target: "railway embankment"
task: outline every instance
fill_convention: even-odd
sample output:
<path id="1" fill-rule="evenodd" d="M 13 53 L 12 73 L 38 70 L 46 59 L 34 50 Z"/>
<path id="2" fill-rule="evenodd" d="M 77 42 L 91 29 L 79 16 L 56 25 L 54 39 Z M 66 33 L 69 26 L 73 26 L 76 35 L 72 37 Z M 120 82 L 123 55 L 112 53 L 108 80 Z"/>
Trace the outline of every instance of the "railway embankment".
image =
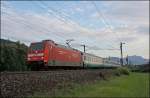
<path id="1" fill-rule="evenodd" d="M 64 70 L 46 71 L 36 71 L 18 72 L 1 72 L 0 75 L 0 81 L 1 93 L 1 97 L 13 97 L 17 96 L 21 97 L 33 95 L 36 92 L 40 92 L 47 91 L 52 92 L 52 96 L 54 92 L 53 92 L 56 88 L 59 89 L 67 87 L 72 87 L 70 86 L 74 83 L 86 84 L 84 83 L 91 83 L 97 80 L 107 80 L 111 77 L 120 75 L 120 72 L 116 72 L 116 70 L 110 69 L 89 69 L 87 70 Z"/>

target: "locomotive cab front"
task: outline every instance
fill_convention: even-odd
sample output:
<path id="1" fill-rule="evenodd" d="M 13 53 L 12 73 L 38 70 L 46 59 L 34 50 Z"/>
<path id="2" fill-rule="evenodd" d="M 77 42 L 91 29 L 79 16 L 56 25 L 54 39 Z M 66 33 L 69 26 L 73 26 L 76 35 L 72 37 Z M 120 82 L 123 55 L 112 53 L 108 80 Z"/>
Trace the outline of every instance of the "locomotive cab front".
<path id="1" fill-rule="evenodd" d="M 44 65 L 44 49 L 45 51 L 44 47 L 45 49 L 44 42 L 37 42 L 35 43 L 31 43 L 31 44 L 28 50 L 27 60 L 28 62 L 28 66 L 32 68 L 33 66 L 35 68 L 40 66 L 43 65 Z"/>
<path id="2" fill-rule="evenodd" d="M 28 66 L 29 68 L 30 66 L 31 70 L 39 70 L 43 68 L 44 68 L 44 69 L 48 67 L 48 62 L 52 57 L 52 47 L 54 46 L 54 42 L 51 40 L 42 40 L 44 41 L 33 43 L 31 43 L 30 48 L 29 46 L 27 58 Z"/>
<path id="3" fill-rule="evenodd" d="M 40 43 L 32 43 L 29 48 L 28 53 L 28 61 L 42 61 L 44 57 L 44 53 L 43 50 L 44 52 L 44 47 L 43 43 L 39 42 Z"/>

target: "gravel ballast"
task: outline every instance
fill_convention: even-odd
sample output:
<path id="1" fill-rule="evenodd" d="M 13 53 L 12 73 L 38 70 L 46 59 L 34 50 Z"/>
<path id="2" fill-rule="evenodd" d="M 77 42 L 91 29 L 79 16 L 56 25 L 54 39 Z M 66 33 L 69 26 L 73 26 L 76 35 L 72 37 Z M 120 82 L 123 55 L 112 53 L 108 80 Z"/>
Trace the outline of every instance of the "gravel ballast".
<path id="1" fill-rule="evenodd" d="M 67 86 L 71 83 L 85 83 L 92 82 L 96 80 L 106 80 L 110 77 L 114 75 L 112 69 L 91 69 L 93 70 L 87 69 L 88 70 L 83 69 L 85 70 L 65 70 L 47 71 L 35 71 L 17 72 L 1 72 L 0 74 L 0 78 L 1 96 L 4 97 L 22 97 L 32 95 L 35 93 L 33 92 L 47 91 L 51 91 L 56 88 L 62 88 Z"/>

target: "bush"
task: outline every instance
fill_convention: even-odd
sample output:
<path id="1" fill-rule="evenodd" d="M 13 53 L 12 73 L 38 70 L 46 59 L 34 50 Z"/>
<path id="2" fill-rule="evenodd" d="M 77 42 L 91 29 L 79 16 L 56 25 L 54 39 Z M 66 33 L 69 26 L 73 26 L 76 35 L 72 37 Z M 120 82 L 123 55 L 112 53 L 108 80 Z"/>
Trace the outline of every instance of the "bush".
<path id="1" fill-rule="evenodd" d="M 114 71 L 114 75 L 119 76 L 121 75 L 120 70 L 118 70 L 118 69 Z"/>
<path id="2" fill-rule="evenodd" d="M 116 72 L 115 71 L 116 75 L 118 74 L 119 75 L 124 74 L 125 75 L 129 75 L 130 73 L 129 69 L 125 67 L 120 67 L 115 70 Z"/>

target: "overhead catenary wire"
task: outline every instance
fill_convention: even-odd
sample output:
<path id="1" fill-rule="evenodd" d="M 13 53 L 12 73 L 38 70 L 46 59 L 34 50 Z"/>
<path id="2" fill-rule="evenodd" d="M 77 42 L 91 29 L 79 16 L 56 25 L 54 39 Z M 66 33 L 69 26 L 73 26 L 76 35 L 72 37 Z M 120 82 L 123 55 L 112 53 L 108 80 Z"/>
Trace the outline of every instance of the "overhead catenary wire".
<path id="1" fill-rule="evenodd" d="M 33 23 L 32 23 L 29 21 L 24 21 L 24 19 L 23 18 L 25 17 L 20 17 L 23 15 L 21 14 L 19 15 L 19 19 L 21 21 L 17 21 L 18 19 L 16 20 L 15 21 L 13 17 L 12 19 L 11 14 L 10 16 L 9 13 L 8 13 L 6 11 L 5 16 L 6 14 L 7 13 L 8 17 L 9 15 L 11 18 L 7 18 L 10 20 L 14 22 L 15 23 L 25 24 L 23 25 L 28 27 L 26 28 L 28 28 L 32 31 L 36 32 L 37 30 L 32 28 L 31 24 L 32 25 L 37 25 Z M 40 32 L 38 31 L 42 32 L 44 31 L 42 30 L 46 31 L 50 31 L 52 33 L 50 30 L 51 29 L 44 28 L 43 27 L 39 30 L 37 31 Z M 58 38 L 59 36 L 60 39 L 64 39 L 65 40 L 61 34 L 61 36 L 59 35 L 56 34 L 58 33 L 53 33 L 53 35 L 57 35 Z M 49 33 L 45 32 L 44 33 L 47 35 L 51 35 Z M 38 22 L 41 23 L 41 21 Z M 35 36 L 37 35 L 36 33 Z M 37 36 L 40 37 L 42 36 Z M 38 29 L 39 29 L 39 28 L 38 27 Z M 14 38 L 13 37 L 13 39 L 14 39 Z"/>
<path id="2" fill-rule="evenodd" d="M 54 15 L 54 13 L 50 11 L 48 11 L 48 15 L 51 16 L 51 15 L 55 16 L 55 18 L 62 22 L 66 24 L 68 22 L 65 21 L 57 15 Z M 38 4 L 38 6 L 46 11 L 47 11 L 47 7 L 45 6 L 40 5 L 42 4 Z M 59 35 L 58 33 L 58 36 L 64 39 L 66 36 L 64 36 L 64 35 L 60 33 Z M 55 32 L 55 34 L 56 34 L 56 33 Z"/>
<path id="3" fill-rule="evenodd" d="M 30 21 L 27 25 L 27 22 L 23 22 L 22 20 L 23 24 L 25 24 L 28 28 L 32 28 L 31 29 L 33 28 L 29 25 L 32 24 L 34 25 L 34 23 L 30 23 Z M 59 40 L 61 39 L 65 39 L 62 37 L 65 37 L 61 34 L 58 34 L 58 35 L 55 33 L 53 33 L 57 35 L 56 36 L 60 38 Z M 38 30 L 42 32 L 43 30 L 50 31 L 50 30 L 46 28 L 41 28 L 43 29 Z M 59 17 L 60 21 L 64 21 L 65 24 L 66 22 L 68 25 L 68 22 L 67 22 L 62 19 L 62 17 Z M 51 34 L 44 32 L 49 35 Z M 57 16 L 58 18 L 58 15 L 54 15 Z M 50 13 L 53 14 L 55 13 Z M 101 50 L 103 50 L 102 48 Z M 63 15 L 62 14 L 62 16 L 63 16 Z M 20 17 L 21 17 L 21 16 L 20 15 Z M 14 20 L 14 22 L 15 22 L 15 21 Z M 69 24 L 70 24 L 71 23 L 69 23 Z M 37 30 L 35 30 L 35 31 L 36 31 Z M 93 49 L 94 49 L 94 48 L 93 47 Z M 33 31 L 34 31 L 34 30 L 33 30 Z"/>
<path id="4" fill-rule="evenodd" d="M 101 20 L 102 18 L 102 23 L 103 21 L 104 25 L 106 25 L 108 29 L 112 31 L 112 33 L 114 33 L 115 34 L 117 39 L 120 39 L 118 40 L 120 43 L 121 40 L 116 32 L 112 30 L 112 26 L 107 22 L 106 21 L 106 20 L 100 9 L 98 8 L 94 1 L 91 1 L 95 8 L 98 14 L 98 18 Z"/>
<path id="5" fill-rule="evenodd" d="M 63 17 L 63 14 L 60 12 L 58 10 L 54 9 L 52 7 L 48 7 L 46 4 L 41 1 L 42 3 L 40 3 L 47 7 L 47 8 L 51 9 L 53 12 L 58 13 L 58 16 L 64 19 L 65 17 Z M 100 49 L 100 50 L 116 50 L 116 49 Z M 70 17 L 67 16 L 68 18 L 65 19 L 66 20 L 69 18 L 69 19 L 72 19 Z M 65 22 L 65 23 L 70 24 L 71 23 Z M 93 50 L 96 50 L 96 49 L 93 49 Z M 60 21 L 62 21 L 61 19 Z M 65 16 L 66 16 L 66 15 Z M 69 20 L 70 21 L 70 20 Z M 63 21 L 64 22 L 64 21 Z M 71 21 L 72 22 L 72 21 Z M 114 48 L 114 47 L 113 47 Z"/>
<path id="6" fill-rule="evenodd" d="M 36 25 L 32 23 L 31 23 L 28 21 L 24 21 L 23 17 L 19 16 L 21 17 L 17 18 L 17 20 L 13 20 L 15 19 L 8 13 L 4 15 L 7 15 L 9 18 L 8 19 L 15 23 L 22 24 L 28 28 L 32 31 L 35 32 L 43 32 L 43 31 L 41 27 L 41 31 L 38 27 L 38 31 L 37 29 L 33 29 L 31 25 Z M 33 36 L 37 36 L 42 38 L 44 37 L 39 36 L 38 33 L 37 33 Z M 52 32 L 53 31 L 47 30 L 45 27 L 44 29 L 44 30 Z M 46 35 L 50 35 L 50 33 L 48 33 L 44 32 Z M 58 37 L 62 39 L 62 37 L 56 36 Z M 54 35 L 58 35 L 56 34 L 54 33 Z M 40 24 L 40 21 L 39 22 Z M 28 32 L 29 32 L 29 31 L 28 30 Z"/>
<path id="7" fill-rule="evenodd" d="M 113 41 L 109 39 L 109 44 L 110 43 L 112 44 L 110 45 L 108 44 L 107 46 L 110 46 L 112 48 L 115 48 L 113 44 L 115 43 L 112 43 Z M 104 36 L 102 37 L 107 39 L 105 39 L 102 41 L 108 41 L 108 38 L 107 38 Z M 87 2 L 86 1 L 86 3 L 87 3 Z"/>
<path id="8" fill-rule="evenodd" d="M 105 42 L 110 41 L 108 42 L 111 43 L 106 45 L 111 47 L 112 48 L 116 48 L 114 46 L 116 45 L 112 45 L 115 43 L 112 43 L 113 41 L 109 39 L 110 40 L 108 40 L 107 36 L 103 36 L 101 39 L 103 38 L 103 41 L 100 41 L 103 42 L 104 41 Z M 87 2 L 84 3 L 87 5 Z M 86 7 L 84 6 L 83 6 L 84 8 Z M 90 4 L 92 3 L 88 3 Z M 92 5 L 90 5 L 90 6 L 91 6 Z M 100 32 L 99 31 L 99 33 L 100 33 Z M 104 39 L 105 38 L 107 39 Z M 111 45 L 110 46 L 110 44 L 111 44 Z"/>
<path id="9" fill-rule="evenodd" d="M 30 28 L 32 31 L 36 31 L 29 25 L 31 24 L 27 24 L 26 20 L 24 23 L 23 19 L 21 21 L 17 21 L 21 23 L 21 24 L 25 24 L 24 25 L 28 27 L 26 28 Z M 16 21 L 15 19 L 14 21 L 12 17 L 12 21 L 16 22 Z M 20 17 L 18 18 L 22 18 L 23 17 Z M 9 17 L 9 19 L 10 19 L 10 18 Z M 34 25 L 34 24 L 33 23 L 33 25 Z M 37 35 L 37 34 L 36 33 L 36 35 Z M 62 38 L 62 37 L 61 36 L 61 38 Z"/>
<path id="10" fill-rule="evenodd" d="M 53 32 L 52 30 L 45 27 L 43 25 L 42 27 L 38 28 L 38 30 L 37 29 L 32 28 L 33 25 L 38 25 L 30 21 L 24 21 L 24 17 L 23 14 L 21 14 L 17 17 L 17 20 L 13 20 L 14 19 L 13 17 L 12 18 L 10 13 L 8 13 L 6 11 L 7 15 L 10 15 L 10 18 L 8 18 L 9 19 L 11 18 L 13 22 L 14 21 L 15 22 L 17 21 L 18 23 L 24 24 L 25 26 L 27 26 L 27 28 L 30 28 L 31 31 L 36 31 L 36 32 L 45 32 L 43 34 L 45 34 L 51 36 L 51 34 L 53 33 L 53 35 L 55 35 L 56 39 L 63 41 L 66 40 L 63 37 L 65 36 L 60 36 L 59 34 Z M 38 35 L 38 33 L 35 34 L 35 36 L 37 36 L 42 38 L 41 36 Z M 43 22 L 40 21 L 38 21 L 39 24 L 43 24 Z M 20 20 L 20 21 L 17 21 L 17 20 Z M 50 32 L 50 33 L 47 33 L 47 32 Z M 5 14 L 6 15 L 6 14 Z M 16 17 L 15 17 L 16 18 Z M 51 34 L 50 33 L 51 33 Z"/>
<path id="11" fill-rule="evenodd" d="M 47 7 L 47 8 L 51 9 L 53 12 L 57 13 L 58 16 L 68 21 L 68 22 L 64 22 L 68 24 L 75 25 L 70 23 L 68 23 L 69 21 L 72 22 L 72 20 L 70 21 L 71 18 L 68 16 L 65 19 L 64 14 L 59 11 L 51 7 L 49 7 L 44 3 L 41 0 L 42 3 L 40 3 Z M 113 46 L 110 47 L 115 48 Z M 65 15 L 66 16 L 66 15 Z M 69 19 L 68 19 L 69 18 Z"/>

